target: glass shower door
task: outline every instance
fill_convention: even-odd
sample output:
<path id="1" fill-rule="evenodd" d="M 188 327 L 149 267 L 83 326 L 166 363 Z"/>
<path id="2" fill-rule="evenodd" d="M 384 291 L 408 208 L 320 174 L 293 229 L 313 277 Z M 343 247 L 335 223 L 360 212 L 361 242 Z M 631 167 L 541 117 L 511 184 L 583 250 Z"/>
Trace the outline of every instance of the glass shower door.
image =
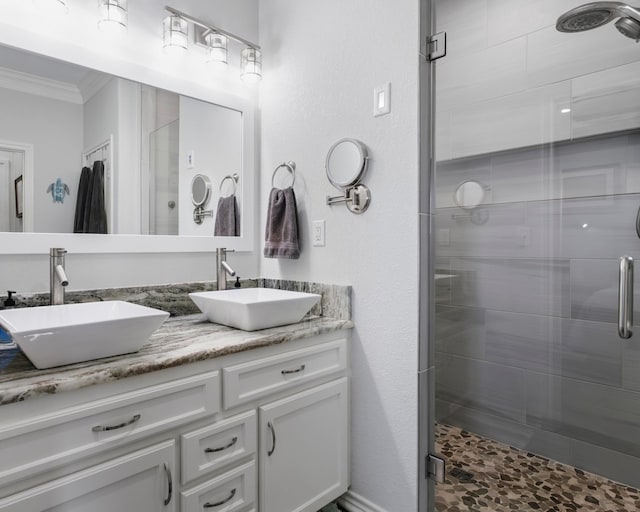
<path id="1" fill-rule="evenodd" d="M 488 502 L 491 510 L 508 510 L 508 479 L 526 487 L 522 474 L 529 472 L 540 481 L 552 481 L 553 492 L 537 488 L 541 510 L 557 489 L 569 489 L 568 476 L 574 467 L 640 488 L 640 326 L 639 280 L 624 272 L 640 254 L 640 47 L 630 35 L 634 20 L 615 23 L 631 11 L 614 11 L 611 22 L 593 30 L 569 33 L 556 30 L 557 17 L 581 4 L 576 0 L 435 0 L 436 32 L 447 31 L 447 55 L 435 63 L 436 83 L 435 204 L 431 206 L 434 223 L 432 242 L 435 247 L 435 340 L 435 383 L 436 449 L 448 457 L 447 484 L 436 486 L 437 511 L 456 505 L 462 510 L 480 510 Z M 501 471 L 508 459 L 525 464 L 527 452 L 568 465 L 548 466 L 542 458 L 515 478 Z M 570 22 L 578 29 L 603 18 L 602 8 Z M 574 489 L 585 508 L 592 503 Z M 513 446 L 523 452 L 501 451 Z"/>

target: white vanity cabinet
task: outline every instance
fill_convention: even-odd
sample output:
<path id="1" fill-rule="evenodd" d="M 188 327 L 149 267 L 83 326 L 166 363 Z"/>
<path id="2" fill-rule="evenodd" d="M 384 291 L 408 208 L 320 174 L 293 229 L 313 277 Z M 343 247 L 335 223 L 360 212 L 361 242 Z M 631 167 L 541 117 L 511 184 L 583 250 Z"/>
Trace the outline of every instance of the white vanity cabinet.
<path id="1" fill-rule="evenodd" d="M 347 333 L 337 332 L 254 349 L 108 383 L 0 406 L 0 461 L 0 512 L 86 511 L 187 512 L 315 512 L 348 490 L 349 421 Z"/>

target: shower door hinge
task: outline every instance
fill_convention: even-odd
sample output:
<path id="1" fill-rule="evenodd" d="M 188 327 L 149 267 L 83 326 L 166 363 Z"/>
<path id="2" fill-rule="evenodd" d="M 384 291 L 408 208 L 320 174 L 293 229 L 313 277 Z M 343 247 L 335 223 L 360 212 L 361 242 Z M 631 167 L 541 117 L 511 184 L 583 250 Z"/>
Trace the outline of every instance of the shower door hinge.
<path id="1" fill-rule="evenodd" d="M 443 31 L 434 35 L 427 37 L 427 61 L 434 61 L 443 57 L 446 56 L 446 32 Z"/>
<path id="2" fill-rule="evenodd" d="M 446 464 L 444 459 L 440 457 L 433 454 L 428 454 L 425 459 L 426 467 L 425 473 L 428 479 L 434 480 L 437 483 L 445 484 L 445 478 Z"/>

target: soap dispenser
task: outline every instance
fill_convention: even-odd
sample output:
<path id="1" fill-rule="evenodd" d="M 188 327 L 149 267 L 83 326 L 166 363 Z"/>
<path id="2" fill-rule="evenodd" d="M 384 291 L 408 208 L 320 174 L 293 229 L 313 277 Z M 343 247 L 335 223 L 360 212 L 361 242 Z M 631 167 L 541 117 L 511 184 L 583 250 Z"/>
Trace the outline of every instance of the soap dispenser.
<path id="1" fill-rule="evenodd" d="M 16 293 L 15 291 L 7 290 L 8 297 L 4 300 L 4 308 L 8 309 L 11 308 L 15 307 L 16 303 L 12 296 L 12 295 Z"/>

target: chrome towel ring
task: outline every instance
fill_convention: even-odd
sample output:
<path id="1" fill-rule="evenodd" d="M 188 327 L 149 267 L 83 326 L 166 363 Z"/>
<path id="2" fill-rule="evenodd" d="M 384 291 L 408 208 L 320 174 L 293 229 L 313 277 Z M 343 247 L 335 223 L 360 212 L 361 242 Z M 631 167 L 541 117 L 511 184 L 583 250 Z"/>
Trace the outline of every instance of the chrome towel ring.
<path id="1" fill-rule="evenodd" d="M 221 197 L 222 193 L 222 189 L 223 185 L 226 180 L 231 180 L 233 184 L 233 192 L 229 195 L 235 195 L 237 190 L 237 185 L 239 180 L 239 176 L 237 173 L 233 173 L 235 174 L 225 176 L 221 181 L 219 187 L 219 194 Z"/>
<path id="2" fill-rule="evenodd" d="M 275 175 L 277 174 L 278 170 L 282 168 L 286 168 L 290 172 L 292 176 L 292 182 L 290 187 L 293 187 L 295 183 L 296 173 L 295 168 L 296 170 L 296 164 L 292 160 L 288 162 L 284 162 L 276 167 L 272 175 L 272 187 L 275 188 Z"/>

